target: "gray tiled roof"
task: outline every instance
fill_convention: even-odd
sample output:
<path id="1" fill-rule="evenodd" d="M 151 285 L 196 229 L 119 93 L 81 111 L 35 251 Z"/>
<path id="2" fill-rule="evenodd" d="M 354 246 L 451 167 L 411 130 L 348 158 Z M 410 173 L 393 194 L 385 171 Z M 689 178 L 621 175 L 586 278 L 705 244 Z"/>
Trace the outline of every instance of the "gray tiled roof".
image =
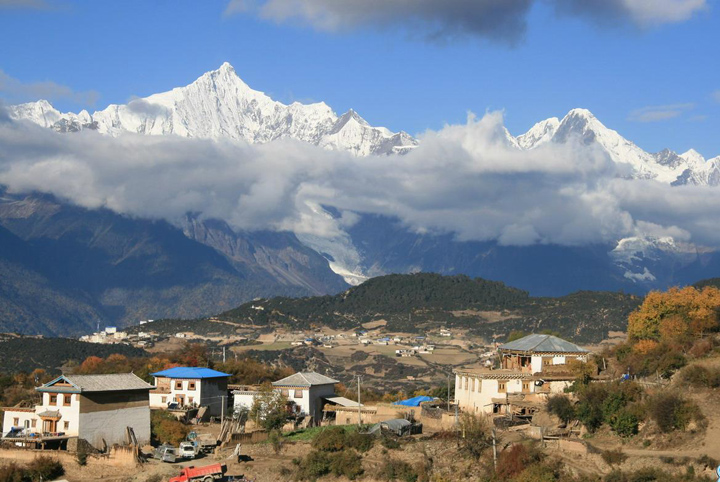
<path id="1" fill-rule="evenodd" d="M 272 385 L 277 386 L 291 386 L 308 387 L 318 385 L 334 384 L 339 383 L 339 381 L 315 372 L 299 372 L 280 380 L 273 382 Z"/>
<path id="2" fill-rule="evenodd" d="M 573 353 L 586 352 L 588 351 L 572 343 L 557 337 L 550 335 L 536 334 L 532 334 L 502 345 L 497 349 L 512 351 L 539 352 L 564 352 Z"/>
<path id="3" fill-rule="evenodd" d="M 63 379 L 75 387 L 75 390 L 70 390 L 64 389 L 58 391 L 73 391 L 78 390 L 81 392 L 98 392 L 128 390 L 151 390 L 153 387 L 132 373 L 127 373 L 123 374 L 76 375 L 64 375 L 38 388 L 39 391 L 53 391 L 53 384 L 59 380 Z"/>

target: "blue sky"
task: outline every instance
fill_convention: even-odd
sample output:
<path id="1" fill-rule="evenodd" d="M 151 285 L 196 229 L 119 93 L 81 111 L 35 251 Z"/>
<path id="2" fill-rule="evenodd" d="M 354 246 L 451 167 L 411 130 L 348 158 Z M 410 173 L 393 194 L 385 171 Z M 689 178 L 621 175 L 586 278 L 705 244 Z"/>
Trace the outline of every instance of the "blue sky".
<path id="1" fill-rule="evenodd" d="M 517 136 L 535 122 L 551 116 L 561 116 L 574 107 L 588 108 L 604 123 L 650 152 L 669 147 L 680 152 L 693 147 L 707 157 L 720 156 L 720 24 L 714 0 L 657 0 L 664 2 L 691 2 L 702 5 L 686 19 L 646 23 L 603 15 L 560 15 L 550 1 L 517 0 L 531 5 L 523 17 L 528 29 L 512 45 L 501 35 L 471 33 L 428 40 L 421 26 L 401 21 L 378 23 L 371 19 L 339 24 L 329 31 L 316 23 L 263 14 L 254 9 L 228 14 L 226 2 L 159 1 L 155 2 L 51 2 L 15 0 L 0 0 L 0 71 L 0 97 L 7 102 L 28 101 L 38 91 L 56 93 L 52 103 L 62 110 L 92 109 L 184 85 L 227 60 L 251 87 L 282 101 L 325 101 L 340 113 L 352 107 L 373 124 L 414 133 L 464 121 L 468 111 L 505 110 L 507 128 Z M 52 81 L 53 88 L 38 89 L 36 82 Z M 575 0 L 555 0 L 566 5 Z"/>

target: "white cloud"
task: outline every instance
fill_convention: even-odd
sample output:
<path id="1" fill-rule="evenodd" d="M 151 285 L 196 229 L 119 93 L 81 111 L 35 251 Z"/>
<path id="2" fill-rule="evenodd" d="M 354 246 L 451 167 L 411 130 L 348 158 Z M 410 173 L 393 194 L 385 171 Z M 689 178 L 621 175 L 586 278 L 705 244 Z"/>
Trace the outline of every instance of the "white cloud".
<path id="1" fill-rule="evenodd" d="M 712 96 L 715 101 L 720 102 L 720 88 L 712 93 Z"/>
<path id="2" fill-rule="evenodd" d="M 682 104 L 675 104 L 655 106 L 648 106 L 632 111 L 628 116 L 628 121 L 641 122 L 655 122 L 662 121 L 678 117 L 684 113 L 691 110 L 696 106 L 692 103 L 684 103 Z"/>
<path id="3" fill-rule="evenodd" d="M 80 105 L 88 106 L 92 106 L 96 103 L 99 96 L 98 92 L 92 91 L 76 92 L 69 87 L 50 81 L 35 82 L 25 83 L 8 75 L 4 71 L 0 70 L 0 96 L 4 97 L 8 102 L 13 103 L 31 101 L 39 99 L 43 99 L 51 101 L 61 99 L 70 101 Z"/>
<path id="4" fill-rule="evenodd" d="M 0 122 L 0 182 L 16 192 L 45 191 L 89 208 L 104 207 L 130 215 L 175 221 L 188 212 L 199 212 L 208 217 L 224 219 L 237 228 L 290 230 L 303 234 L 337 238 L 358 219 L 354 213 L 372 213 L 396 217 L 412 231 L 432 233 L 452 233 L 460 240 L 496 240 L 503 244 L 553 243 L 572 246 L 606 242 L 643 233 L 672 235 L 709 245 L 720 246 L 719 222 L 720 189 L 691 186 L 673 187 L 656 182 L 620 179 L 614 163 L 603 153 L 572 139 L 565 146 L 549 143 L 529 151 L 519 151 L 506 143 L 501 113 L 489 113 L 481 118 L 424 133 L 420 146 L 405 156 L 357 158 L 288 139 L 256 146 L 237 142 L 126 134 L 114 139 L 91 131 L 63 135 L 27 123 Z M 343 215 L 338 219 L 316 213 L 318 205 L 333 206 Z"/>

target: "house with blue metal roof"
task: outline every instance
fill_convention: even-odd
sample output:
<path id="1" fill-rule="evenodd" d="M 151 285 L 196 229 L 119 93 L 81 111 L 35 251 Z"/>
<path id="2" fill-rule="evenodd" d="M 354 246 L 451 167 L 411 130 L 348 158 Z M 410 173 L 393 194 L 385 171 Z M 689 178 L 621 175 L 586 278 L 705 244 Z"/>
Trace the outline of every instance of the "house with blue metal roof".
<path id="1" fill-rule="evenodd" d="M 181 408 L 207 407 L 207 413 L 211 416 L 220 416 L 223 412 L 223 407 L 227 407 L 228 399 L 228 384 L 229 374 L 204 367 L 174 367 L 151 374 L 155 380 L 155 386 L 150 393 L 150 407 L 155 408 L 161 408 L 166 409 L 170 406 Z"/>

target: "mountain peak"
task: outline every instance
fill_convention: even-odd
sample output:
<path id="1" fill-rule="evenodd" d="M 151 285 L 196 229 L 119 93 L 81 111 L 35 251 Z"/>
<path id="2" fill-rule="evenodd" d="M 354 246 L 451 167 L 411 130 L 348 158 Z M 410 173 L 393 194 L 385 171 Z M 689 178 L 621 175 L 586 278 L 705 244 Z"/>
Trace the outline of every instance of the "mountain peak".
<path id="1" fill-rule="evenodd" d="M 565 118 L 574 117 L 578 117 L 586 119 L 594 119 L 595 117 L 593 113 L 587 109 L 581 108 L 574 108 L 569 111 Z"/>

